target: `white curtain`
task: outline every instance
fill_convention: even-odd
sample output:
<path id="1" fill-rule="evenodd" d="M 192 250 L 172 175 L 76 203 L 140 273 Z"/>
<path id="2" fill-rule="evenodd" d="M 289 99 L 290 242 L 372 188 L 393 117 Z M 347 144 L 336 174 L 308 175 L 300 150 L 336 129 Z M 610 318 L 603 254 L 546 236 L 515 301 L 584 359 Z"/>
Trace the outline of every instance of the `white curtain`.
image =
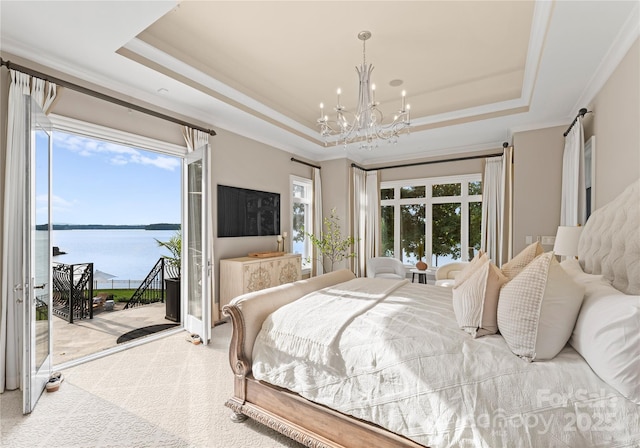
<path id="1" fill-rule="evenodd" d="M 25 260 L 22 253 L 29 235 L 24 232 L 28 210 L 25 209 L 26 200 L 25 177 L 27 170 L 27 153 L 29 149 L 28 128 L 30 121 L 28 104 L 32 97 L 47 114 L 55 99 L 57 90 L 56 85 L 11 69 L 11 81 L 8 98 L 7 135 L 5 161 L 4 192 L 2 216 L 2 260 L 0 308 L 0 392 L 17 389 L 22 386 L 22 361 L 24 324 L 22 279 Z"/>
<path id="2" fill-rule="evenodd" d="M 199 148 L 209 144 L 209 134 L 205 132 L 185 126 L 183 129 L 183 136 L 187 145 L 187 149 L 189 153 Z"/>
<path id="3" fill-rule="evenodd" d="M 483 185 L 481 233 L 481 247 L 496 264 L 500 266 L 511 258 L 511 221 L 512 199 L 512 147 L 507 147 L 501 157 L 486 158 Z"/>
<path id="4" fill-rule="evenodd" d="M 380 191 L 378 177 L 378 171 L 368 171 L 366 178 L 366 200 L 365 223 L 365 241 L 364 256 L 365 262 L 370 258 L 378 255 L 380 244 Z M 362 274 L 366 276 L 366 269 Z"/>
<path id="5" fill-rule="evenodd" d="M 352 227 L 352 235 L 355 240 L 355 246 L 354 250 L 356 255 L 353 265 L 353 271 L 357 277 L 366 276 L 366 261 L 364 257 L 365 249 L 365 241 L 366 203 L 366 172 L 353 166 L 352 171 L 353 176 L 352 212 L 353 216 Z"/>
<path id="6" fill-rule="evenodd" d="M 321 170 L 318 168 L 313 168 L 312 177 L 313 199 L 312 201 L 313 233 L 317 235 L 321 234 L 323 227 L 323 210 L 322 193 Z M 312 269 L 312 276 L 322 275 L 324 272 L 323 265 L 318 261 L 320 255 L 316 246 L 312 244 L 312 258 L 313 262 Z"/>
<path id="7" fill-rule="evenodd" d="M 481 247 L 498 266 L 501 264 L 498 256 L 501 252 L 502 221 L 503 213 L 503 193 L 502 170 L 503 163 L 502 156 L 485 159 L 485 164 L 482 201 Z"/>
<path id="8" fill-rule="evenodd" d="M 584 134 L 583 130 L 582 117 L 578 116 L 577 121 L 566 136 L 563 156 L 562 177 L 561 215 L 560 222 L 560 226 L 572 226 L 583 225 L 586 220 L 586 196 L 585 179 L 584 156 Z"/>
<path id="9" fill-rule="evenodd" d="M 378 242 L 379 238 L 379 194 L 378 171 L 372 171 L 366 172 L 356 167 L 352 167 L 353 179 L 353 215 L 352 236 L 356 239 L 355 248 L 356 256 L 354 266 L 354 273 L 359 277 L 366 275 L 366 261 L 371 257 L 376 256 L 379 246 Z"/>

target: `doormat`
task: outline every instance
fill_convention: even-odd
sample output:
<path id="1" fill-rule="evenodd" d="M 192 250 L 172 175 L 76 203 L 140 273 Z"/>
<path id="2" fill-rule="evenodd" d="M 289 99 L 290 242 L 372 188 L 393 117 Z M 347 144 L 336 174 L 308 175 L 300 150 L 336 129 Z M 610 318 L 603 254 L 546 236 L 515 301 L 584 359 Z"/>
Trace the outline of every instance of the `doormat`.
<path id="1" fill-rule="evenodd" d="M 140 328 L 130 331 L 120 336 L 117 340 L 118 344 L 127 342 L 132 340 L 138 338 L 146 336 L 178 326 L 180 324 L 174 323 L 169 324 L 165 324 L 153 325 Z"/>

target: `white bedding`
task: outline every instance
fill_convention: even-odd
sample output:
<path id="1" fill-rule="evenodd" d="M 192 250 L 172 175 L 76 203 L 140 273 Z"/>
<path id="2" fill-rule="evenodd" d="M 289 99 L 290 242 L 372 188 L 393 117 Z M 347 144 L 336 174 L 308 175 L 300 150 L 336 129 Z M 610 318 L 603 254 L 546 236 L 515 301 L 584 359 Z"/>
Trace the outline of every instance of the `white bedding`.
<path id="1" fill-rule="evenodd" d="M 372 294 L 369 305 L 357 305 L 361 312 L 356 316 L 350 315 L 338 325 L 329 321 L 326 327 L 340 327 L 335 335 L 324 333 L 319 326 L 331 312 L 324 307 L 318 295 L 304 297 L 279 309 L 267 318 L 254 346 L 253 357 L 253 373 L 255 378 L 293 391 L 310 400 L 364 420 L 372 422 L 424 445 L 435 447 L 497 447 L 506 446 L 555 447 L 640 447 L 640 407 L 623 397 L 596 376 L 579 354 L 568 346 L 552 361 L 529 363 L 512 354 L 500 334 L 475 339 L 458 328 L 452 308 L 451 289 L 419 284 L 402 284 L 383 299 Z M 296 342 L 294 355 L 286 353 L 288 344 L 281 339 L 295 327 L 297 340 L 308 340 L 310 353 L 314 344 L 330 341 L 336 358 L 330 364 L 309 360 Z M 306 308 L 305 301 L 315 305 Z"/>

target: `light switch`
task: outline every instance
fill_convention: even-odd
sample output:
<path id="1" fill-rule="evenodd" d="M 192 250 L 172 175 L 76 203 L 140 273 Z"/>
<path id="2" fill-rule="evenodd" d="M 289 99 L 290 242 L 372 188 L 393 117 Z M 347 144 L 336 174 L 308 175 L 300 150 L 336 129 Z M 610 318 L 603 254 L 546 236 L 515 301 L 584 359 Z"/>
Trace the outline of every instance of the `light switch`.
<path id="1" fill-rule="evenodd" d="M 529 235 L 525 237 L 525 244 L 532 244 L 533 240 L 533 237 Z"/>
<path id="2" fill-rule="evenodd" d="M 541 239 L 541 243 L 542 245 L 553 246 L 555 243 L 555 236 L 542 236 Z"/>

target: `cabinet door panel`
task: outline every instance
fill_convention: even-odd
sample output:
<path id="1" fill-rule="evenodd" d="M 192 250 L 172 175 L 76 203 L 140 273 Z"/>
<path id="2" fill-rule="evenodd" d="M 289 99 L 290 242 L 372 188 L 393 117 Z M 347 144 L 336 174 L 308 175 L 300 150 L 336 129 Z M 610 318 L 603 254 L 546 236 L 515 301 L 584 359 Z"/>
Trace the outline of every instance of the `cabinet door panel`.
<path id="1" fill-rule="evenodd" d="M 286 258 L 278 261 L 276 267 L 276 281 L 280 284 L 290 283 L 299 280 L 301 277 L 301 266 L 299 257 L 292 257 L 290 258 Z"/>
<path id="2" fill-rule="evenodd" d="M 243 276 L 244 292 L 251 292 L 261 290 L 273 286 L 272 279 L 272 271 L 270 268 L 268 263 L 252 263 L 244 266 L 244 274 Z"/>

